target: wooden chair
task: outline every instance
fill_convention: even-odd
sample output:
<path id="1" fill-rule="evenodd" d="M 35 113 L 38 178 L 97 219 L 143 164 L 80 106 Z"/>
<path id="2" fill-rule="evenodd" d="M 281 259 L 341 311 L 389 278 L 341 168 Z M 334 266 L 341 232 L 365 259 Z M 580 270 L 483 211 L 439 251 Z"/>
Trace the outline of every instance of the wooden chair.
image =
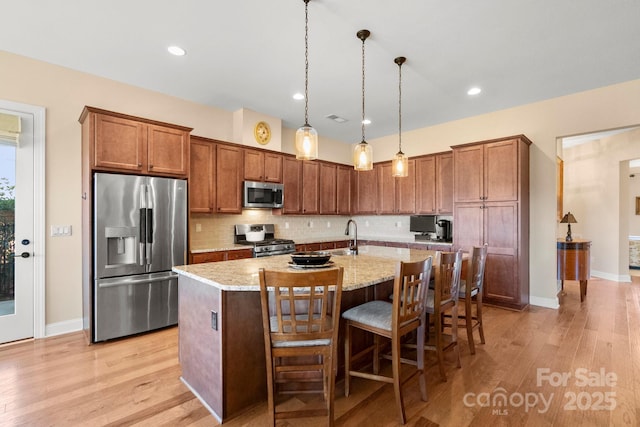
<path id="1" fill-rule="evenodd" d="M 334 422 L 334 395 L 337 358 L 337 345 L 340 307 L 342 293 L 343 267 L 333 269 L 297 271 L 268 271 L 264 269 L 259 269 L 261 299 L 267 369 L 268 405 L 271 427 L 277 419 L 323 416 L 327 416 L 327 424 L 332 426 Z M 280 393 L 323 393 L 326 407 L 321 409 L 309 409 L 290 411 L 278 410 L 274 397 Z M 309 382 L 322 382 L 322 388 L 310 389 Z M 291 385 L 299 387 L 292 390 Z M 321 372 L 320 378 L 316 375 Z"/>
<path id="2" fill-rule="evenodd" d="M 429 334 L 429 340 L 423 348 L 436 352 L 442 381 L 446 381 L 446 375 L 444 365 L 444 351 L 452 347 L 455 352 L 457 361 L 457 367 L 461 368 L 460 355 L 458 344 L 458 303 L 462 262 L 462 251 L 455 252 L 437 252 L 436 256 L 435 277 L 435 289 L 430 290 L 425 311 L 432 319 L 434 325 L 433 334 Z M 445 325 L 444 320 L 445 313 L 450 313 L 452 320 L 451 325 Z M 446 338 L 444 332 L 445 326 L 450 326 L 451 334 Z"/>
<path id="3" fill-rule="evenodd" d="M 465 311 L 463 319 L 460 325 L 465 327 L 467 332 L 467 336 L 471 354 L 475 354 L 475 345 L 473 335 L 473 330 L 477 328 L 479 332 L 480 341 L 483 345 L 485 341 L 482 320 L 482 299 L 484 275 L 487 253 L 487 244 L 480 247 L 472 247 L 469 264 L 467 269 L 466 280 L 462 280 L 459 292 L 459 298 L 464 301 Z M 475 316 L 472 310 L 475 301 Z"/>
<path id="4" fill-rule="evenodd" d="M 383 301 L 370 301 L 345 311 L 342 316 L 345 321 L 345 395 L 348 396 L 350 391 L 350 380 L 352 376 L 391 383 L 394 385 L 396 403 L 402 425 L 406 422 L 402 393 L 402 385 L 415 375 L 419 375 L 420 388 L 423 402 L 427 400 L 426 381 L 424 366 L 424 351 L 416 351 L 416 361 L 401 359 L 401 340 L 405 336 L 417 330 L 418 345 L 423 347 L 425 334 L 425 310 L 429 283 L 432 267 L 432 257 L 425 260 L 417 262 L 400 262 L 397 266 L 393 291 L 393 302 Z M 351 337 L 353 327 L 374 334 L 373 344 L 356 355 L 352 355 L 352 341 Z M 391 340 L 392 377 L 380 374 L 380 357 L 381 337 Z M 352 369 L 353 363 L 369 353 L 373 353 L 373 363 L 372 372 L 368 372 Z M 401 362 L 417 365 L 416 371 L 402 381 L 401 377 Z"/>

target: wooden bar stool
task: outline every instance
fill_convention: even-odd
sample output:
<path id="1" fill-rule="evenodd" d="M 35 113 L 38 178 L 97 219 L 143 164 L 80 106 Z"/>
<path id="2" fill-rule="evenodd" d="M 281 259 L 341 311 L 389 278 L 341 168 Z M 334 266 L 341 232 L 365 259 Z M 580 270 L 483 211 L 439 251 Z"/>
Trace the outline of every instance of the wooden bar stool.
<path id="1" fill-rule="evenodd" d="M 343 267 L 323 270 L 312 270 L 292 272 L 259 270 L 262 314 L 264 332 L 270 425 L 274 426 L 277 419 L 326 416 L 328 425 L 334 425 L 334 396 L 337 359 L 337 346 L 339 318 L 342 291 Z M 321 409 L 309 409 L 290 411 L 278 410 L 274 397 L 285 384 L 289 386 L 293 384 L 298 386 L 298 390 L 287 387 L 286 392 L 314 392 L 323 394 L 326 407 Z M 309 382 L 321 382 L 322 388 L 314 390 L 309 387 Z M 312 374 L 321 372 L 320 379 Z"/>
<path id="2" fill-rule="evenodd" d="M 417 262 L 401 262 L 397 265 L 393 291 L 393 302 L 383 301 L 370 301 L 347 310 L 341 315 L 345 321 L 345 395 L 348 396 L 350 391 L 350 381 L 352 376 L 385 382 L 393 384 L 400 421 L 404 425 L 406 418 L 402 393 L 402 385 L 415 375 L 419 375 L 421 395 L 423 401 L 427 400 L 426 382 L 424 366 L 424 351 L 416 351 L 416 361 L 411 361 L 401 358 L 401 338 L 417 330 L 418 344 L 419 348 L 424 347 L 425 327 L 425 310 L 429 283 L 432 267 L 432 256 L 425 260 Z M 353 327 L 374 334 L 374 344 L 355 355 L 352 354 L 352 344 L 351 335 Z M 381 337 L 391 341 L 392 376 L 380 375 L 380 357 Z M 373 353 L 373 364 L 372 373 L 352 369 L 353 362 L 370 353 Z M 401 377 L 401 362 L 416 365 L 418 369 L 402 381 Z"/>

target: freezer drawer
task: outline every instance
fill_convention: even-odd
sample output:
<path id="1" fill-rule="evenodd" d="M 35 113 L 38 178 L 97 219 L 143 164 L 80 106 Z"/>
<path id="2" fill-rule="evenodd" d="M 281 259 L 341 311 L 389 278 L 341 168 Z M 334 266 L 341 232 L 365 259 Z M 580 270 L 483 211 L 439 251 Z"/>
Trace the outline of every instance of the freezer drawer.
<path id="1" fill-rule="evenodd" d="M 134 334 L 177 324 L 178 318 L 178 305 L 177 297 L 178 275 L 172 272 L 155 273 L 96 280 L 94 284 L 95 288 L 94 327 L 94 341 L 102 341 Z"/>

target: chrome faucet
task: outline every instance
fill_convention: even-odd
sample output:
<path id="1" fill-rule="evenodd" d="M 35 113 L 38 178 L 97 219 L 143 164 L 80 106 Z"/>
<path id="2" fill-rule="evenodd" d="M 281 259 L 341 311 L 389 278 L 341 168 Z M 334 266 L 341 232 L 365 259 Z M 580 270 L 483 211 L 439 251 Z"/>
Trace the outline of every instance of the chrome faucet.
<path id="1" fill-rule="evenodd" d="M 353 224 L 354 226 L 355 231 L 353 240 L 349 239 L 349 250 L 353 252 L 356 256 L 358 254 L 357 237 L 357 224 L 355 220 L 351 219 L 349 219 L 345 230 L 345 235 L 349 236 L 350 232 L 350 225 Z"/>

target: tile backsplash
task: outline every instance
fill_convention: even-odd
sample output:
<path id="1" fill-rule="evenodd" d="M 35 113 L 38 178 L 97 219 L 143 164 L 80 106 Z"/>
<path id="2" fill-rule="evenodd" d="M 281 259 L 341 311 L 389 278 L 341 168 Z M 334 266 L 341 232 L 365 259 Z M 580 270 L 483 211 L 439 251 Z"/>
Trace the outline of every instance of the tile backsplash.
<path id="1" fill-rule="evenodd" d="M 409 216 L 333 216 L 325 215 L 321 216 L 273 215 L 270 209 L 244 210 L 241 215 L 203 214 L 190 214 L 190 249 L 195 250 L 233 246 L 234 225 L 238 224 L 269 223 L 275 224 L 275 237 L 296 240 L 344 236 L 345 228 L 348 220 L 352 218 L 356 220 L 358 227 L 358 236 L 362 238 L 387 238 L 414 239 L 414 233 L 409 232 Z"/>

